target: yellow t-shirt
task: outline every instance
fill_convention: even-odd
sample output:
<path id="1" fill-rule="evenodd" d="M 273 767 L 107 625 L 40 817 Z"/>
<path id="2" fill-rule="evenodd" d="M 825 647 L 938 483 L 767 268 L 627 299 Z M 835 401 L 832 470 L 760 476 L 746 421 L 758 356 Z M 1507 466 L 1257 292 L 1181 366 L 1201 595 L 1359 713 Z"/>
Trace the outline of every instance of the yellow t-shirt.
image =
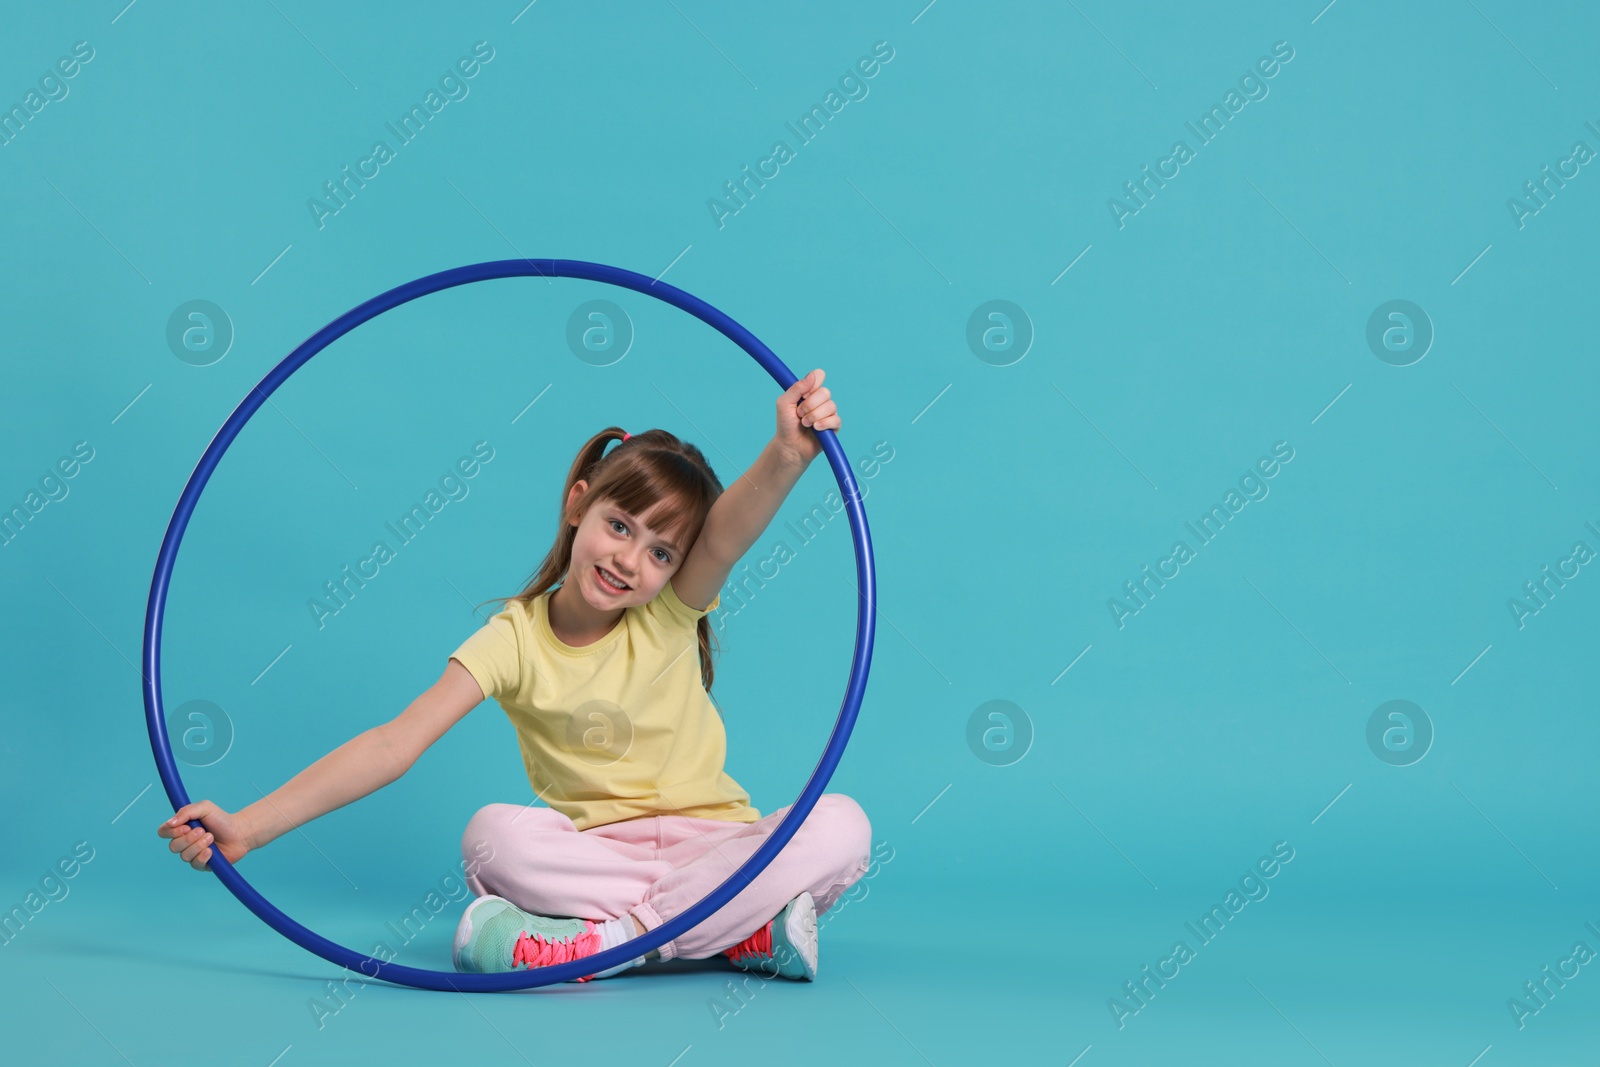
<path id="1" fill-rule="evenodd" d="M 536 794 L 582 829 L 637 817 L 679 815 L 753 823 L 761 817 L 742 788 L 724 770 L 726 739 L 722 722 L 701 681 L 696 626 L 699 619 L 720 604 L 720 595 L 702 612 L 681 602 L 670 582 L 646 605 L 626 608 L 616 627 L 598 641 L 578 648 L 558 640 L 547 621 L 550 590 L 528 602 L 510 602 L 452 654 L 473 676 L 486 696 L 497 700 L 515 727 L 526 770 Z"/>

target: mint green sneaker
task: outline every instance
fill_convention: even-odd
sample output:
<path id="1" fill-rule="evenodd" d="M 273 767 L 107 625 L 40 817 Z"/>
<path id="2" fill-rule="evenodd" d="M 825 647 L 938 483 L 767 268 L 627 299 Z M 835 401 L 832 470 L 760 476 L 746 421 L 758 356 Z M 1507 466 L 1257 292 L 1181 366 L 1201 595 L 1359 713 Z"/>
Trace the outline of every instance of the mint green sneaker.
<path id="1" fill-rule="evenodd" d="M 737 967 L 744 970 L 808 981 L 815 980 L 818 968 L 818 934 L 814 901 L 809 892 L 802 892 L 760 930 L 722 953 Z"/>
<path id="2" fill-rule="evenodd" d="M 521 966 L 537 967 L 560 963 L 592 955 L 601 950 L 601 937 L 590 920 L 548 917 L 524 911 L 502 897 L 487 894 L 474 900 L 462 915 L 454 940 L 453 961 L 457 971 L 471 973 L 492 973 L 512 971 Z M 572 980 L 583 983 L 596 976 L 589 975 Z"/>

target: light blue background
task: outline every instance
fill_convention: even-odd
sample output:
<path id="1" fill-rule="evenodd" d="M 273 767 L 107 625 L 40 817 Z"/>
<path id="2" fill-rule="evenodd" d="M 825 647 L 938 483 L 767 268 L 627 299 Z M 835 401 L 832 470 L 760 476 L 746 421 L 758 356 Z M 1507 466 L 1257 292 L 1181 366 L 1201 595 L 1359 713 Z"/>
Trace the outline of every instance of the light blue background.
<path id="1" fill-rule="evenodd" d="M 95 56 L 0 153 L 4 344 L 0 502 L 9 511 L 80 440 L 95 456 L 0 554 L 5 611 L 0 905 L 11 909 L 81 840 L 95 856 L 0 952 L 7 1060 L 72 1063 L 550 1062 L 705 1063 L 1556 1064 L 1593 1056 L 1600 1002 L 1591 963 L 1519 1030 L 1505 1002 L 1582 940 L 1597 951 L 1595 590 L 1588 566 L 1520 629 L 1506 603 L 1581 540 L 1600 550 L 1593 324 L 1597 190 L 1588 165 L 1519 229 L 1506 203 L 1600 124 L 1590 5 L 1168 3 L 806 5 L 782 10 L 727 4 L 206 5 L 111 2 L 8 11 L 0 38 L 0 103 L 10 108 L 80 39 Z M 283 940 L 166 851 L 136 669 L 153 560 L 183 485 L 215 431 L 259 379 L 312 331 L 380 291 L 451 266 L 521 256 L 587 259 L 658 275 L 733 314 L 797 371 L 826 368 L 852 459 L 885 441 L 894 455 L 867 484 L 882 608 L 867 702 L 831 789 L 859 799 L 889 860 L 824 924 L 819 982 L 769 984 L 720 1027 L 711 1006 L 735 972 L 714 962 L 520 994 L 463 998 L 371 984 L 320 1025 L 308 1003 L 343 972 Z M 603 426 L 665 427 L 698 443 L 729 483 L 772 434 L 773 382 L 732 344 L 684 313 L 605 286 L 515 279 L 455 289 L 400 308 L 334 344 L 276 393 L 223 459 L 184 539 L 166 617 L 165 701 L 215 701 L 237 731 L 226 758 L 185 775 L 191 795 L 239 808 L 415 698 L 480 622 L 471 605 L 516 592 L 550 546 L 560 486 L 578 444 Z M 395 784 L 247 857 L 240 870 L 290 915 L 362 951 L 456 868 L 462 826 L 481 804 L 530 799 L 509 723 L 487 702 Z M 714 692 L 729 730 L 729 770 L 765 813 L 796 797 L 838 712 L 855 622 L 851 544 L 841 516 L 726 625 Z M 496 455 L 418 539 L 319 631 L 305 603 L 482 439 Z M 1123 1029 L 1106 1006 L 1280 840 L 1296 858 Z M 321 230 L 306 205 L 481 39 L 495 58 Z M 1281 440 L 1295 458 L 1120 630 L 1106 604 Z M 881 40 L 894 59 L 722 229 L 706 205 Z M 1106 205 L 1281 40 L 1295 56 L 1120 230 Z M 594 297 L 621 304 L 637 331 L 626 359 L 595 368 L 566 348 L 568 315 Z M 1392 767 L 1366 747 L 1367 718 L 1391 698 L 1421 705 L 1437 735 L 1419 763 Z M 238 334 L 225 359 L 196 368 L 167 348 L 168 316 L 196 298 L 222 306 Z M 1419 363 L 1391 367 L 1366 346 L 1367 317 L 1394 298 L 1421 305 L 1437 335 Z M 994 367 L 966 346 L 968 316 L 995 298 L 1022 306 L 1037 336 L 1020 362 Z M 968 717 L 997 698 L 1020 705 L 1035 736 L 1019 762 L 992 767 L 967 747 Z M 752 554 L 753 563 L 834 485 L 819 459 Z M 446 969 L 454 903 L 399 960 Z"/>

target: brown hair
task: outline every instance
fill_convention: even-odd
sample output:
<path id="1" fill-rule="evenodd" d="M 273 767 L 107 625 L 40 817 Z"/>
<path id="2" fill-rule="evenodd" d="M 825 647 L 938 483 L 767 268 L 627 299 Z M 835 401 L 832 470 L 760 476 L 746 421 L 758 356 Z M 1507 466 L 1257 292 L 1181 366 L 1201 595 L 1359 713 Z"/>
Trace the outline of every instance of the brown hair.
<path id="1" fill-rule="evenodd" d="M 558 530 L 554 545 L 521 592 L 505 600 L 526 603 L 548 591 L 567 575 L 576 531 L 570 520 L 581 520 L 589 507 L 603 499 L 639 517 L 661 504 L 661 512 L 655 518 L 659 530 L 676 538 L 686 554 L 695 542 L 714 503 L 724 488 L 699 449 L 665 430 L 653 429 L 638 433 L 606 454 L 607 443 L 624 438 L 624 430 L 612 425 L 592 437 L 582 446 L 570 469 L 562 492 Z M 697 626 L 702 683 L 709 694 L 714 678 L 712 630 L 707 616 L 700 617 Z M 573 515 L 566 514 L 566 502 L 574 485 L 581 479 L 589 483 Z"/>

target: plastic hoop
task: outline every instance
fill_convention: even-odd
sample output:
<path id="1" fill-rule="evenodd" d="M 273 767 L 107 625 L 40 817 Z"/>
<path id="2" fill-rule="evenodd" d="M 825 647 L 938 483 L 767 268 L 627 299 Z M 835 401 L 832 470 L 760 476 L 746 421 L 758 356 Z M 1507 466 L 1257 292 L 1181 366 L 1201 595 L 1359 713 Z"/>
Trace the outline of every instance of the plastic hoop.
<path id="1" fill-rule="evenodd" d="M 529 988 L 572 980 L 626 962 L 690 930 L 720 909 L 767 867 L 802 824 L 827 785 L 845 749 L 862 702 L 870 665 L 875 625 L 875 571 L 870 535 L 858 485 L 834 430 L 817 435 L 842 491 L 856 553 L 858 605 L 857 632 L 851 669 L 840 713 L 818 764 L 788 814 L 747 861 L 693 907 L 628 942 L 581 959 L 525 971 L 475 974 L 408 967 L 350 950 L 301 925 L 270 903 L 213 847 L 209 868 L 250 911 L 292 942 L 325 959 L 374 979 L 439 991 L 490 992 Z M 190 802 L 171 750 L 161 692 L 161 637 L 169 583 L 182 536 L 205 486 L 224 453 L 256 411 L 288 377 L 329 344 L 366 321 L 418 297 L 472 282 L 524 276 L 559 277 L 594 281 L 630 289 L 680 308 L 712 326 L 750 354 L 786 390 L 798 377 L 756 337 L 724 313 L 681 289 L 626 269 L 579 260 L 515 259 L 471 264 L 422 277 L 389 290 L 344 313 L 303 342 L 261 380 L 229 416 L 200 459 L 180 497 L 158 555 L 147 606 L 143 637 L 143 692 L 148 731 L 161 780 L 175 811 Z"/>

